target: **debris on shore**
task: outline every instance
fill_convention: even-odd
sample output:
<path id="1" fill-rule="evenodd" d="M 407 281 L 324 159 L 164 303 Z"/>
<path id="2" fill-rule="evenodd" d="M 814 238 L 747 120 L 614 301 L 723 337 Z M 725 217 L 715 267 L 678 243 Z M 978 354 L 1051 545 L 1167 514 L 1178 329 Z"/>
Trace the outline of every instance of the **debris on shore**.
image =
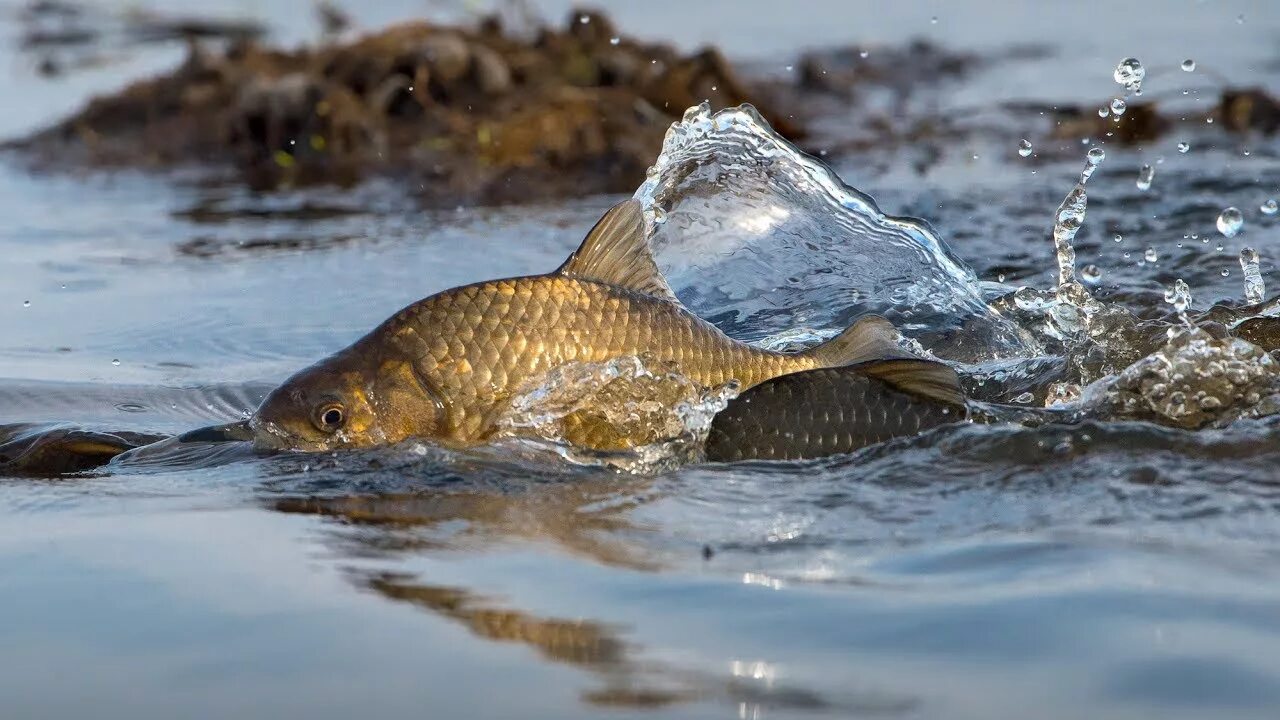
<path id="1" fill-rule="evenodd" d="M 254 188 L 267 189 L 321 183 L 346 185 L 370 176 L 392 176 L 413 183 L 428 206 L 525 201 L 633 189 L 657 153 L 665 130 L 686 108 L 708 98 L 716 107 L 752 102 L 777 129 L 795 139 L 804 129 L 741 79 L 719 51 L 710 48 L 686 55 L 667 45 L 641 42 L 621 35 L 605 14 L 575 10 L 561 28 L 543 27 L 529 37 L 506 31 L 495 15 L 470 28 L 419 22 L 402 23 L 353 40 L 288 50 L 267 47 L 250 34 L 238 35 L 218 47 L 191 37 L 188 58 L 173 71 L 94 100 L 73 116 L 14 145 L 43 165 L 171 168 L 194 165 L 231 168 Z"/>

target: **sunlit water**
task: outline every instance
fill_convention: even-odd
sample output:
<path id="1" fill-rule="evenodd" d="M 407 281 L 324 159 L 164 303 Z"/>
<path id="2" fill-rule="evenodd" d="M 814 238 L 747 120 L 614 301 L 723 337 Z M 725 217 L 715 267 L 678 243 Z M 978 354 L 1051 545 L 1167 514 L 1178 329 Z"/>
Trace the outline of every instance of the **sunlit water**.
<path id="1" fill-rule="evenodd" d="M 1036 154 L 1020 156 L 1021 120 L 994 113 L 990 145 L 958 148 L 922 176 L 903 165 L 840 164 L 839 176 L 877 199 L 850 193 L 814 165 L 799 170 L 749 122 L 736 127 L 759 141 L 757 163 L 736 146 L 731 178 L 711 161 L 656 195 L 668 173 L 638 191 L 662 212 L 654 243 L 679 295 L 737 337 L 778 346 L 811 343 L 869 309 L 888 314 L 925 347 L 971 372 L 976 397 L 1040 408 L 1057 396 L 1082 422 L 1041 427 L 961 425 L 840 458 L 784 465 L 689 466 L 644 477 L 568 461 L 546 445 L 512 441 L 464 455 L 421 446 L 341 456 L 259 457 L 241 448 L 153 446 L 84 477 L 0 480 L 0 693 L 7 717 L 328 717 L 424 715 L 435 717 L 1272 717 L 1280 702 L 1280 419 L 1259 399 L 1188 409 L 1142 380 L 1176 366 L 1188 338 L 1110 336 L 1123 320 L 1105 313 L 1065 328 L 1052 227 L 1090 145 L 1031 136 Z M 5 283 L 0 284 L 0 421 L 170 433 L 242 417 L 283 376 L 354 339 L 406 303 L 458 283 L 553 269 L 614 198 L 587 198 L 550 206 L 423 213 L 389 185 L 260 197 L 169 176 L 31 176 L 10 162 L 0 166 Z M 1183 326 L 1165 292 L 1184 280 L 1193 317 L 1217 302 L 1245 305 L 1244 247 L 1258 252 L 1257 277 L 1275 292 L 1280 218 L 1260 209 L 1280 192 L 1280 163 L 1274 138 L 1230 138 L 1205 128 L 1132 151 L 1112 148 L 1088 184 L 1088 213 L 1071 243 L 1088 296 L 1137 319 Z M 1213 67 L 1198 45 L 1163 59 L 1127 49 L 1090 67 L 1102 100 L 1119 93 L 1110 69 L 1130 53 L 1144 58 L 1147 95 L 1197 78 L 1176 68 L 1186 53 Z M 1241 232 L 1227 239 L 1216 227 L 1220 212 L 1233 205 L 1245 215 Z M 1046 84 L 1080 85 L 1052 62 L 1037 64 Z M 746 199 L 743 213 L 704 183 L 718 178 Z M 732 243 L 774 253 L 745 267 Z M 1241 38 L 1272 19 L 1249 9 Z M 979 87 L 1004 86 L 996 67 L 972 81 Z M 1157 168 L 1148 190 L 1134 183 L 1144 164 Z M 1242 41 L 1262 68 L 1271 51 Z M 1198 353 L 1232 349 L 1205 339 Z M 1009 300 L 1022 285 L 1040 294 Z"/>

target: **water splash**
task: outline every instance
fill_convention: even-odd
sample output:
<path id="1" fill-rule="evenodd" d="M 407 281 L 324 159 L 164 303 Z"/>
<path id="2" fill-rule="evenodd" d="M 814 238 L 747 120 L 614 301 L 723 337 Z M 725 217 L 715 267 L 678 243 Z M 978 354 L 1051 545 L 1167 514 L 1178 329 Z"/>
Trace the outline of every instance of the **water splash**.
<path id="1" fill-rule="evenodd" d="M 499 437 L 534 438 L 572 448 L 579 462 L 593 462 L 607 458 L 608 464 L 617 465 L 619 460 L 633 460 L 647 466 L 662 458 L 673 459 L 700 449 L 712 419 L 738 392 L 737 382 L 711 388 L 704 387 L 662 363 L 635 356 L 626 356 L 599 363 L 572 363 L 559 368 L 517 392 L 511 404 L 496 423 Z M 592 455 L 593 450 L 614 455 Z"/>
<path id="2" fill-rule="evenodd" d="M 1058 281 L 1056 291 L 1057 303 L 1050 309 L 1050 320 L 1061 334 L 1068 337 L 1078 336 L 1087 331 L 1090 317 L 1098 311 L 1099 306 L 1092 296 L 1076 277 L 1074 240 L 1086 217 L 1087 205 L 1086 185 L 1099 165 L 1105 160 L 1105 151 L 1096 147 L 1088 151 L 1085 164 L 1077 182 L 1061 203 L 1054 216 L 1053 236 L 1058 270 Z"/>
<path id="3" fill-rule="evenodd" d="M 1083 404 L 1090 406 L 1092 412 L 1114 419 L 1140 419 L 1190 429 L 1212 424 L 1221 426 L 1241 417 L 1258 416 L 1275 412 L 1275 394 L 1280 388 L 1280 365 L 1266 351 L 1240 338 L 1214 336 L 1205 330 L 1192 327 L 1173 334 L 1166 345 L 1125 369 L 1117 376 L 1086 388 Z"/>
<path id="4" fill-rule="evenodd" d="M 1240 252 L 1239 261 L 1244 275 L 1244 293 L 1246 302 L 1250 304 L 1261 303 L 1265 298 L 1265 286 L 1260 269 L 1260 259 L 1256 250 L 1251 247 L 1245 247 Z"/>
<path id="5" fill-rule="evenodd" d="M 1189 287 L 1183 279 L 1177 278 L 1172 288 L 1165 292 L 1165 301 L 1173 307 L 1178 317 L 1184 325 L 1191 326 L 1192 324 L 1188 317 L 1187 312 L 1191 307 L 1193 300 Z"/>
<path id="6" fill-rule="evenodd" d="M 661 154 L 634 196 L 644 204 L 654 256 L 679 297 L 692 310 L 738 339 L 758 343 L 775 343 L 783 334 L 810 344 L 836 333 L 863 313 L 882 313 L 909 336 L 920 339 L 946 357 L 949 339 L 964 337 L 953 357 L 966 361 L 1034 354 L 1034 342 L 1017 325 L 989 307 L 974 273 L 923 220 L 885 215 L 870 196 L 844 184 L 826 164 L 803 153 L 772 130 L 753 108 L 747 105 L 711 113 L 706 103 L 689 109 L 667 133 Z"/>

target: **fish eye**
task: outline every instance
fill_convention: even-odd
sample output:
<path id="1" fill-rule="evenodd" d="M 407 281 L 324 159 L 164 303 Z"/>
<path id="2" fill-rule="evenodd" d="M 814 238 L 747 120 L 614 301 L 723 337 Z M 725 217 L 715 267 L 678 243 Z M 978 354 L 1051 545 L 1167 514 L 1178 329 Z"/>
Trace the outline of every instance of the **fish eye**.
<path id="1" fill-rule="evenodd" d="M 341 428 L 345 420 L 345 413 L 341 405 L 335 403 L 332 403 L 321 406 L 317 411 L 315 417 L 315 423 L 318 428 L 327 432 L 333 432 Z"/>

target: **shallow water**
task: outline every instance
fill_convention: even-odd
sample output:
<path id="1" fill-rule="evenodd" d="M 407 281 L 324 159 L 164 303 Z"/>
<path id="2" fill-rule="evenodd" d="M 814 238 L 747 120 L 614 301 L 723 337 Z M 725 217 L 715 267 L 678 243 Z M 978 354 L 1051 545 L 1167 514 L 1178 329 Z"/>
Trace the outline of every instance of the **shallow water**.
<path id="1" fill-rule="evenodd" d="M 464 455 L 416 447 L 332 457 L 259 457 L 236 447 L 150 448 L 80 477 L 0 480 L 0 692 L 8 717 L 348 717 L 359 714 L 453 717 L 1273 717 L 1280 704 L 1280 423 L 1275 415 L 1193 432 L 1137 422 L 1090 421 L 1069 427 L 960 426 L 829 460 L 780 465 L 693 466 L 647 478 L 565 463 L 536 448 L 516 444 Z M 614 197 L 590 197 L 553 206 L 425 212 L 387 184 L 263 197 L 178 175 L 34 175 L 0 162 L 0 242 L 7 272 L 0 288 L 0 421 L 167 433 L 239 418 L 288 373 L 349 342 L 404 304 L 458 283 L 554 268 Z M 933 96 L 942 107 L 991 103 L 986 127 L 917 174 L 907 148 L 840 161 L 836 169 L 891 214 L 925 217 L 982 282 L 984 294 L 1056 283 L 1049 229 L 1053 211 L 1076 178 L 1086 145 L 1034 137 L 1038 155 L 1023 160 L 1015 151 L 1028 119 L 993 106 L 1020 97 L 1101 102 L 1117 92 L 1109 73 L 1123 55 L 1138 54 L 1151 68 L 1148 93 L 1207 83 L 1175 69 L 1185 54 L 1241 85 L 1274 85 L 1276 12 L 1255 5 L 1188 4 L 1186 17 L 1141 2 L 1115 24 L 1086 16 L 1043 19 L 1025 8 L 967 34 L 990 2 L 959 19 L 945 7 L 874 12 L 832 4 L 825 13 L 734 13 L 714 7 L 679 24 L 619 14 L 620 26 L 689 43 L 709 37 L 752 59 L 804 45 L 944 35 L 963 51 L 1048 41 L 1057 58 L 990 68 Z M 1196 310 L 1243 295 L 1237 251 L 1254 245 L 1275 292 L 1280 216 L 1261 216 L 1257 205 L 1280 194 L 1276 139 L 1235 137 L 1191 127 L 1139 150 L 1113 149 L 1089 185 L 1089 216 L 1075 243 L 1080 262 L 1104 270 L 1096 295 L 1146 317 L 1169 313 L 1162 293 L 1178 277 L 1192 286 Z M 180 56 L 161 47 L 97 73 L 41 82 L 11 53 L 4 88 L 34 98 L 2 121 L 10 134 L 51 119 L 93 92 Z M 776 339 L 772 315 L 713 297 L 701 308 L 747 338 Z M 1246 211 L 1245 233 L 1227 241 L 1216 236 L 1213 219 L 1229 204 Z M 804 317 L 815 334 L 839 325 L 841 310 L 826 303 Z M 1136 189 L 1137 169 L 1162 157 L 1151 192 Z M 779 47 L 741 42 L 763 23 Z M 284 3 L 263 8 L 268 20 L 289 16 Z M 1238 27 L 1237 43 L 1204 42 Z"/>

